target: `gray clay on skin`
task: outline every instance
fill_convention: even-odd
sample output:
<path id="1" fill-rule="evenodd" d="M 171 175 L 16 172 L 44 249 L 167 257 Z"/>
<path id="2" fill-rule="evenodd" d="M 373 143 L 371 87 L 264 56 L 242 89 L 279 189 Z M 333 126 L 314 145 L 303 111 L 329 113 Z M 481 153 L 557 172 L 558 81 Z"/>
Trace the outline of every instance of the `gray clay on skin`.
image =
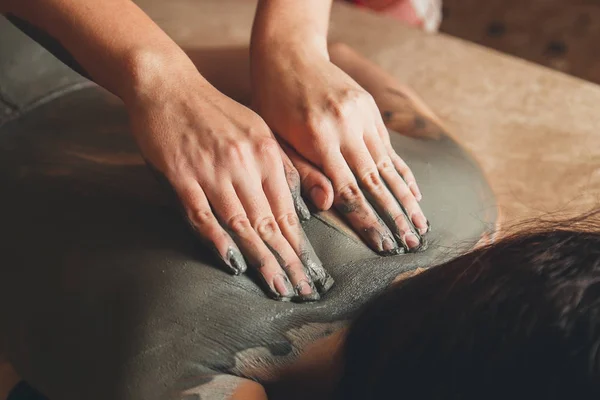
<path id="1" fill-rule="evenodd" d="M 361 305 L 387 287 L 396 276 L 405 271 L 439 264 L 470 247 L 494 227 L 496 216 L 495 200 L 477 164 L 447 136 L 426 142 L 392 133 L 392 144 L 415 173 L 423 194 L 422 207 L 435 230 L 428 234 L 429 247 L 425 252 L 379 257 L 325 213 L 304 222 L 306 234 L 335 284 L 317 303 L 274 302 L 249 275 L 233 276 L 217 265 L 210 249 L 201 247 L 139 156 L 127 129 L 129 121 L 121 104 L 103 90 L 88 86 L 59 96 L 0 126 L 0 253 L 3 259 L 0 275 L 0 316 L 10 359 L 21 374 L 52 399 L 101 399 L 156 400 L 205 384 L 202 377 L 230 373 L 259 378 L 258 361 L 247 354 L 261 354 L 262 365 L 277 367 L 277 360 L 292 356 L 304 345 L 351 317 Z M 56 90 L 55 81 L 27 64 L 32 55 L 22 60 L 9 57 L 13 73 L 31 74 L 30 88 Z M 7 43 L 0 34 L 0 54 L 16 54 L 26 46 L 18 41 Z M 48 61 L 45 71 L 60 71 L 62 82 L 81 82 Z M 11 88 L 4 80 L 13 79 L 0 60 L 0 88 Z M 2 98 L 37 99 L 38 94 L 4 92 Z"/>

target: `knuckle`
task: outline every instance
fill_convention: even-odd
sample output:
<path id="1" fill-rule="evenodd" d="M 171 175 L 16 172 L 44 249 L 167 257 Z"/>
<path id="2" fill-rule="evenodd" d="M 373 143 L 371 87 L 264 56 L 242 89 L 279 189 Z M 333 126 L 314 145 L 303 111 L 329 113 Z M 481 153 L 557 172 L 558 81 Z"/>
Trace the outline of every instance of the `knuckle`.
<path id="1" fill-rule="evenodd" d="M 230 218 L 227 225 L 233 233 L 239 236 L 245 236 L 248 232 L 248 231 L 252 229 L 251 225 L 246 215 L 240 215 L 236 215 Z"/>
<path id="2" fill-rule="evenodd" d="M 213 215 L 211 211 L 207 209 L 199 208 L 193 208 L 189 211 L 188 216 L 190 220 L 195 226 L 199 227 L 203 227 L 208 225 L 213 222 Z"/>
<path id="3" fill-rule="evenodd" d="M 355 182 L 351 182 L 340 188 L 338 192 L 340 200 L 345 203 L 355 202 L 360 198 L 361 194 L 360 190 L 358 186 Z"/>
<path id="4" fill-rule="evenodd" d="M 407 169 L 408 167 L 407 165 L 401 157 L 396 154 L 394 154 L 393 157 L 393 163 L 396 169 L 401 171 Z"/>
<path id="5" fill-rule="evenodd" d="M 312 114 L 308 114 L 304 119 L 307 133 L 311 139 L 319 138 L 319 132 L 323 131 L 324 127 L 324 118 L 320 115 Z"/>
<path id="6" fill-rule="evenodd" d="M 366 189 L 372 192 L 380 192 L 383 188 L 383 183 L 379 174 L 378 171 L 369 171 L 363 175 L 361 180 Z"/>
<path id="7" fill-rule="evenodd" d="M 275 234 L 279 232 L 279 228 L 273 216 L 267 216 L 269 217 L 264 217 L 258 220 L 255 225 L 255 229 L 260 236 L 262 238 L 266 240 L 271 237 Z"/>
<path id="8" fill-rule="evenodd" d="M 377 106 L 377 104 L 373 96 L 369 93 L 365 91 L 361 91 L 360 95 L 359 96 L 359 101 L 366 103 L 364 104 L 369 104 L 372 106 L 378 107 Z"/>
<path id="9" fill-rule="evenodd" d="M 278 221 L 280 225 L 293 228 L 294 227 L 296 227 L 300 225 L 299 220 L 295 212 L 290 212 L 284 214 L 278 218 Z"/>
<path id="10" fill-rule="evenodd" d="M 339 119 L 343 119 L 345 116 L 347 107 L 345 102 L 332 98 L 328 97 L 325 101 L 325 107 L 334 118 Z"/>
<path id="11" fill-rule="evenodd" d="M 411 200 L 412 194 L 409 188 L 406 184 L 401 184 L 400 187 L 399 192 L 397 195 L 398 200 L 405 206 L 409 205 Z"/>
<path id="12" fill-rule="evenodd" d="M 257 146 L 259 154 L 266 156 L 270 159 L 275 158 L 276 160 L 279 156 L 279 145 L 275 139 L 271 137 L 263 137 L 257 141 Z"/>
<path id="13" fill-rule="evenodd" d="M 256 265 L 256 268 L 267 278 L 269 274 L 266 273 L 269 272 L 267 267 L 272 263 L 271 257 L 267 255 L 262 255 L 264 256 L 260 257 Z"/>
<path id="14" fill-rule="evenodd" d="M 239 142 L 230 142 L 226 147 L 225 152 L 226 158 L 228 162 L 240 162 L 246 159 L 248 150 L 246 144 Z"/>
<path id="15" fill-rule="evenodd" d="M 389 156 L 386 156 L 379 161 L 377 165 L 378 169 L 382 171 L 391 171 L 395 170 L 394 164 Z"/>
<path id="16" fill-rule="evenodd" d="M 403 214 L 399 214 L 393 217 L 393 219 L 394 223 L 403 230 L 410 230 L 409 225 L 407 221 L 407 217 Z"/>
<path id="17" fill-rule="evenodd" d="M 355 96 L 352 90 L 343 90 L 342 92 L 337 94 L 337 96 L 333 97 L 326 97 L 324 106 L 330 114 L 338 121 L 343 120 L 350 116 L 355 108 L 356 102 Z"/>

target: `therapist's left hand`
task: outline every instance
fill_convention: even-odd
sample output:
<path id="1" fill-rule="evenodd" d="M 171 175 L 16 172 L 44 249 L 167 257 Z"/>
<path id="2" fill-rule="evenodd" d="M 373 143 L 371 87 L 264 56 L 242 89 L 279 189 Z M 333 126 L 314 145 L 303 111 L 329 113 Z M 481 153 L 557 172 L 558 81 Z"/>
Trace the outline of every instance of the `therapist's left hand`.
<path id="1" fill-rule="evenodd" d="M 406 164 L 392 148 L 389 135 L 373 98 L 349 76 L 330 61 L 327 53 L 307 45 L 260 49 L 252 52 L 253 107 L 277 135 L 289 145 L 287 152 L 302 178 L 303 191 L 318 208 L 325 210 L 332 205 L 345 216 L 350 225 L 359 233 L 371 248 L 382 255 L 418 250 L 422 243 L 422 235 L 428 231 L 428 223 L 418 203 L 421 197 L 414 175 Z"/>

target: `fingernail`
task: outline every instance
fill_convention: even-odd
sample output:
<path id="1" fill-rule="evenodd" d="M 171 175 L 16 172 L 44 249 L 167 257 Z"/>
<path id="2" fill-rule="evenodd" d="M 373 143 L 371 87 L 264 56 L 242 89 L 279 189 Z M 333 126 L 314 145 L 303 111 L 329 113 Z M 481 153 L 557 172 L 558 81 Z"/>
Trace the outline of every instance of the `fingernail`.
<path id="1" fill-rule="evenodd" d="M 294 290 L 292 285 L 288 278 L 284 274 L 280 274 L 275 276 L 273 283 L 276 292 L 277 292 L 283 297 L 289 299 L 294 295 Z"/>
<path id="2" fill-rule="evenodd" d="M 328 200 L 326 192 L 319 186 L 314 186 L 310 191 L 310 196 L 313 202 L 318 208 L 323 209 Z"/>
<path id="3" fill-rule="evenodd" d="M 243 257 L 239 251 L 233 247 L 229 247 L 226 254 L 226 262 L 231 269 L 234 275 L 238 275 L 242 274 L 247 270 L 247 266 Z"/>
<path id="4" fill-rule="evenodd" d="M 300 220 L 303 222 L 310 220 L 311 216 L 311 214 L 306 204 L 299 193 L 297 193 L 293 195 L 296 211 L 298 215 Z"/>
<path id="5" fill-rule="evenodd" d="M 405 233 L 404 240 L 410 250 L 411 249 L 418 247 L 420 243 L 418 238 L 411 232 L 410 232 L 406 234 Z"/>
<path id="6" fill-rule="evenodd" d="M 393 247 L 389 250 L 384 250 L 379 253 L 379 255 L 386 256 L 390 256 L 394 255 L 403 254 L 405 251 L 404 247 L 399 245 L 394 242 L 396 241 L 391 241 L 394 243 L 394 247 Z M 391 239 L 387 239 L 385 240 L 389 240 Z"/>
<path id="7" fill-rule="evenodd" d="M 363 230 L 363 237 L 367 243 L 373 250 L 381 255 L 386 255 L 399 254 L 401 251 L 393 238 L 392 239 L 391 233 L 385 232 L 381 232 L 375 228 L 367 228 Z"/>
<path id="8" fill-rule="evenodd" d="M 296 286 L 296 291 L 301 301 L 312 301 L 320 299 L 319 293 L 316 290 L 316 289 L 312 283 L 306 280 L 301 280 Z"/>
<path id="9" fill-rule="evenodd" d="M 422 199 L 422 195 L 418 186 L 416 182 L 411 182 L 409 185 L 409 187 L 413 193 L 417 201 L 421 201 Z"/>
<path id="10" fill-rule="evenodd" d="M 319 260 L 314 251 L 306 251 L 306 250 L 301 253 L 300 258 L 303 264 L 306 268 L 305 270 L 310 277 L 313 281 L 316 288 L 319 293 L 324 293 L 328 291 L 334 284 L 334 280 L 329 274 L 323 267 Z M 312 261 L 314 260 L 318 260 L 320 262 Z"/>
<path id="11" fill-rule="evenodd" d="M 296 287 L 298 294 L 303 295 L 308 295 L 312 293 L 312 290 L 308 282 L 306 281 L 300 281 Z"/>
<path id="12" fill-rule="evenodd" d="M 382 242 L 382 246 L 384 251 L 389 252 L 397 248 L 397 245 L 389 238 L 384 238 Z"/>
<path id="13" fill-rule="evenodd" d="M 420 234 L 423 234 L 427 232 L 428 226 L 427 220 L 424 215 L 420 212 L 418 212 L 412 216 L 412 221 L 415 226 L 419 231 Z"/>
<path id="14" fill-rule="evenodd" d="M 315 286 L 316 284 L 319 293 L 323 294 L 329 291 L 333 285 L 334 285 L 335 281 L 332 276 L 327 273 L 326 273 L 325 277 L 322 278 L 316 281 L 315 282 Z"/>

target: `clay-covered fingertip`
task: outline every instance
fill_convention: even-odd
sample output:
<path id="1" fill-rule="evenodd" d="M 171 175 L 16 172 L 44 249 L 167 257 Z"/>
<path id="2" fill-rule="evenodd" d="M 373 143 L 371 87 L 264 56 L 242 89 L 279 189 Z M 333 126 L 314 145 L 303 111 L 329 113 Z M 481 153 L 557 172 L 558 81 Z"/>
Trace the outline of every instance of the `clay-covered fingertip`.
<path id="1" fill-rule="evenodd" d="M 227 253 L 227 258 L 228 258 L 226 263 L 231 270 L 234 275 L 240 275 L 246 272 L 247 268 L 246 262 L 240 252 L 236 249 L 230 248 Z"/>
<path id="2" fill-rule="evenodd" d="M 321 279 L 315 281 L 315 285 L 317 289 L 320 294 L 323 294 L 329 291 L 333 285 L 334 285 L 335 281 L 331 276 L 327 275 Z"/>
<path id="3" fill-rule="evenodd" d="M 290 302 L 292 301 L 292 297 L 288 297 L 277 295 L 279 296 L 272 296 L 272 299 L 281 302 Z"/>
<path id="4" fill-rule="evenodd" d="M 305 222 L 311 219 L 311 215 L 310 210 L 305 202 L 302 197 L 299 189 L 292 191 L 292 196 L 296 213 L 301 222 Z"/>
<path id="5" fill-rule="evenodd" d="M 391 237 L 387 237 L 382 240 L 381 247 L 383 252 L 388 252 L 392 253 L 396 251 L 398 249 L 398 245 L 395 240 Z"/>
<path id="6" fill-rule="evenodd" d="M 302 201 L 303 206 L 297 207 L 296 208 L 297 214 L 301 222 L 305 222 L 310 220 L 311 216 L 311 214 L 306 204 Z"/>
<path id="7" fill-rule="evenodd" d="M 426 238 L 422 236 L 419 236 L 419 245 L 413 248 L 407 250 L 407 253 L 414 253 L 421 252 L 427 249 L 429 244 Z"/>
<path id="8" fill-rule="evenodd" d="M 428 246 L 429 246 L 429 242 L 426 238 L 422 237 L 421 238 L 421 243 L 419 247 L 414 251 L 417 252 L 421 252 L 427 250 Z"/>
<path id="9" fill-rule="evenodd" d="M 411 182 L 409 185 L 409 187 L 416 200 L 419 202 L 422 200 L 422 194 L 416 182 Z"/>
<path id="10" fill-rule="evenodd" d="M 320 299 L 320 295 L 313 281 L 302 280 L 297 284 L 295 288 L 295 292 L 294 301 L 301 302 L 316 301 Z M 304 293 L 307 286 L 310 287 L 310 293 Z"/>
<path id="11" fill-rule="evenodd" d="M 267 296 L 273 300 L 279 301 L 282 302 L 287 302 L 292 301 L 295 295 L 295 292 L 293 291 L 288 295 L 283 295 L 277 292 L 277 290 L 273 287 L 266 283 L 263 276 L 262 279 L 266 289 L 265 292 Z"/>
<path id="12" fill-rule="evenodd" d="M 319 259 L 315 260 L 309 257 L 306 252 L 302 254 L 301 259 L 306 268 L 305 271 L 311 278 L 313 282 L 314 286 L 319 293 L 324 293 L 328 291 L 333 285 L 335 281 L 323 267 Z"/>
<path id="13" fill-rule="evenodd" d="M 299 295 L 294 296 L 292 300 L 295 302 L 299 302 L 301 303 L 308 302 L 312 302 L 320 300 L 320 296 L 318 292 L 314 291 L 313 293 L 306 295 L 299 294 Z"/>
<path id="14" fill-rule="evenodd" d="M 395 255 L 404 254 L 406 253 L 406 249 L 403 247 L 399 246 L 395 248 L 390 250 L 382 250 L 377 252 L 378 255 L 385 256 L 391 256 Z"/>

